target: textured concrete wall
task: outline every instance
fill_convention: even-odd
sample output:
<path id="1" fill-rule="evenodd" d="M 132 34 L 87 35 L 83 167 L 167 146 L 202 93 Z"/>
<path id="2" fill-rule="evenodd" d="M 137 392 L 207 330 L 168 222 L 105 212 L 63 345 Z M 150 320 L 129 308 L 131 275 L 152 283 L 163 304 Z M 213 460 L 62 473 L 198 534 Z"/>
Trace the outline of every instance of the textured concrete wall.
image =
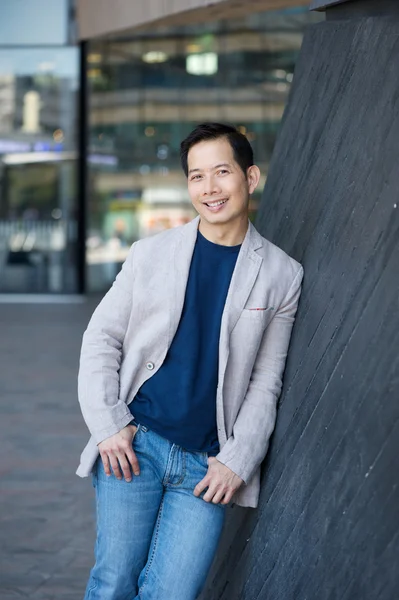
<path id="1" fill-rule="evenodd" d="M 324 10 L 327 6 L 332 6 L 346 2 L 348 1 L 346 0 L 313 0 L 310 4 L 310 9 L 312 10 L 316 9 L 319 10 Z"/>
<path id="2" fill-rule="evenodd" d="M 306 36 L 294 79 L 293 88 L 271 164 L 258 223 L 261 232 L 305 265 L 305 281 L 286 372 L 277 426 L 270 451 L 264 465 L 260 506 L 256 511 L 232 507 L 219 552 L 202 599 L 210 600 L 393 600 L 398 599 L 399 511 L 398 459 L 399 451 L 399 122 L 399 19 L 389 15 L 385 18 L 330 21 L 313 26 Z"/>
<path id="3" fill-rule="evenodd" d="M 397 0 L 313 0 L 310 5 L 310 10 L 317 10 L 326 11 L 327 19 L 356 18 L 362 17 L 381 16 L 399 12 L 399 5 Z"/>

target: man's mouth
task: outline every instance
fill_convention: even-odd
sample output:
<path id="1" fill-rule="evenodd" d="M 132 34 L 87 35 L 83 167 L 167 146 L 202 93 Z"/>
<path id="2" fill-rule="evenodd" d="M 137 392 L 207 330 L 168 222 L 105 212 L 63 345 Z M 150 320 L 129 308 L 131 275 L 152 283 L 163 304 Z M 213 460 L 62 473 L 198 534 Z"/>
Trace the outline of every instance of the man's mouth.
<path id="1" fill-rule="evenodd" d="M 221 200 L 212 202 L 205 203 L 205 205 L 211 208 L 217 207 L 222 205 L 226 203 L 227 201 L 227 199 L 225 199 Z"/>

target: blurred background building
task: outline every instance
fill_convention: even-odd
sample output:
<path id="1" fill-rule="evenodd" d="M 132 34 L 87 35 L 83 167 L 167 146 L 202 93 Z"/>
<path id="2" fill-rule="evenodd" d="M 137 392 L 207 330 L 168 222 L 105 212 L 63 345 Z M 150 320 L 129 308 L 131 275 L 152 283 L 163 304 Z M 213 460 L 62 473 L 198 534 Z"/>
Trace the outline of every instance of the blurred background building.
<path id="1" fill-rule="evenodd" d="M 298 0 L 298 7 L 285 0 L 270 2 L 216 2 L 217 11 L 197 2 L 186 0 L 188 12 L 144 18 L 139 3 L 131 8 L 126 26 L 106 20 L 107 28 L 101 29 L 101 10 L 107 3 L 98 4 L 99 20 L 92 19 L 95 6 L 90 0 L 81 1 L 78 12 L 75 0 L 1 0 L 0 17 L 0 293 L 72 294 L 107 290 L 134 240 L 189 221 L 195 215 L 188 197 L 185 178 L 179 164 L 179 143 L 199 121 L 212 120 L 232 122 L 249 138 L 264 177 L 251 203 L 251 218 L 255 217 L 267 173 L 269 162 L 294 74 L 294 69 L 306 26 L 321 19 Z M 201 4 L 200 11 L 192 8 L 195 4 Z"/>

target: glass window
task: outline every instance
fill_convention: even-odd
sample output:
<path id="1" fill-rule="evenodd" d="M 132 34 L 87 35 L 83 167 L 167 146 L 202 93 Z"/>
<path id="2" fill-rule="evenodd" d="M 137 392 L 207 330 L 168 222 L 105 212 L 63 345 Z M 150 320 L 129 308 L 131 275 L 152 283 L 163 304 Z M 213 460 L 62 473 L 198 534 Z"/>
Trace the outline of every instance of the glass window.
<path id="1" fill-rule="evenodd" d="M 76 189 L 77 135 L 78 48 L 0 49 L 0 292 L 77 292 L 77 198 Z"/>
<path id="2" fill-rule="evenodd" d="M 89 49 L 87 71 L 90 87 L 90 172 L 89 227 L 87 242 L 87 256 L 89 289 L 101 291 L 109 286 L 127 254 L 130 244 L 140 238 L 188 221 L 196 215 L 188 198 L 186 180 L 180 167 L 179 146 L 181 141 L 200 121 L 217 121 L 234 123 L 248 138 L 254 149 L 256 161 L 262 171 L 262 179 L 250 207 L 250 217 L 254 219 L 267 175 L 270 158 L 293 78 L 295 65 L 306 25 L 321 18 L 302 8 L 251 15 L 244 19 L 228 20 L 198 25 L 137 32 L 133 38 L 92 42 Z"/>
<path id="3" fill-rule="evenodd" d="M 67 44 L 69 0 L 1 0 L 0 37 L 0 44 L 17 46 L 38 44 L 45 45 Z"/>

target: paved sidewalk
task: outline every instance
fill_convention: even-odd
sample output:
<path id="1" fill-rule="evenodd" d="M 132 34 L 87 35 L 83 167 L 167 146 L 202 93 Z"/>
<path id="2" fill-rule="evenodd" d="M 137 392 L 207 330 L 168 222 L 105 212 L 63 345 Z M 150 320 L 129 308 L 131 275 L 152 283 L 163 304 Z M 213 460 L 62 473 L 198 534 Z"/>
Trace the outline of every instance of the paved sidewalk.
<path id="1" fill-rule="evenodd" d="M 0 305 L 0 433 L 1 439 L 0 492 L 0 600 L 27 598 L 34 600 L 81 600 L 93 558 L 94 528 L 94 497 L 90 479 L 79 479 L 75 474 L 79 455 L 88 437 L 87 429 L 81 417 L 77 401 L 76 380 L 81 337 L 97 300 L 78 305 Z"/>

